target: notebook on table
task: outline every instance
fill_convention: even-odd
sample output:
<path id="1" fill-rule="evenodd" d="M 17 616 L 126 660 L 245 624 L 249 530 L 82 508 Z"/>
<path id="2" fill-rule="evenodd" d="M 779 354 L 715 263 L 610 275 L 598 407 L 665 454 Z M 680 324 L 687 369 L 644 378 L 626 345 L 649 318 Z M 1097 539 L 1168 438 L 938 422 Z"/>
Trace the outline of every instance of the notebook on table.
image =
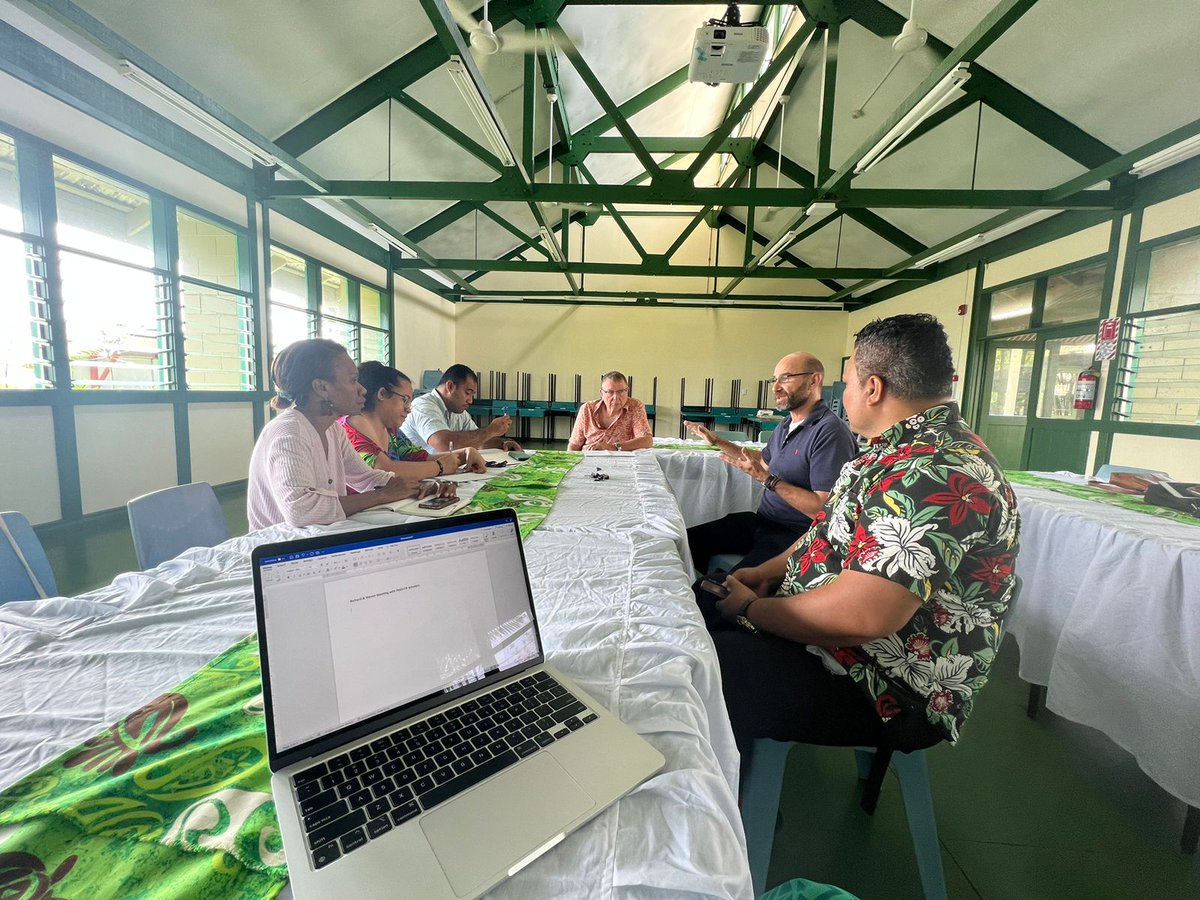
<path id="1" fill-rule="evenodd" d="M 252 557 L 272 787 L 294 895 L 303 898 L 372 897 L 469 898 L 477 896 L 527 865 L 658 770 L 664 757 L 564 676 L 546 665 L 515 515 L 508 509 L 456 518 L 334 534 L 258 547 Z"/>

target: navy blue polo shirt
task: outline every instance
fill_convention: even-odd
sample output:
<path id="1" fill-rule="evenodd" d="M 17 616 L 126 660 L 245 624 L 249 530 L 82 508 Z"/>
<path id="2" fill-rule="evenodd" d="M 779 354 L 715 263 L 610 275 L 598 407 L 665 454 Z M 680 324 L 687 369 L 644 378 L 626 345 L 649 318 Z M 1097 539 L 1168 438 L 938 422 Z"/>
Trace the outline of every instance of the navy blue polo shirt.
<path id="1" fill-rule="evenodd" d="M 792 422 L 790 415 L 775 428 L 762 455 L 770 472 L 782 481 L 814 491 L 831 491 L 844 464 L 857 456 L 857 444 L 848 427 L 823 402 L 819 402 L 802 423 L 789 432 Z M 811 519 L 789 504 L 775 492 L 765 491 L 758 512 L 775 523 L 806 529 L 811 525 Z"/>

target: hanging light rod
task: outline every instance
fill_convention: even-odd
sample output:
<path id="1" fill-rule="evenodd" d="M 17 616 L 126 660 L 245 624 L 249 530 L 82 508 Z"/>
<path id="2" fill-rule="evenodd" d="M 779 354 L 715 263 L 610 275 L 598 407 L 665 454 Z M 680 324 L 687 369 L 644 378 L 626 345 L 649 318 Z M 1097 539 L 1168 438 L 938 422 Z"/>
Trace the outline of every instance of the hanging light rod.
<path id="1" fill-rule="evenodd" d="M 1200 154 L 1200 135 L 1195 135 L 1178 143 L 1138 161 L 1131 168 L 1129 173 L 1139 178 L 1150 175 Z"/>
<path id="2" fill-rule="evenodd" d="M 451 55 L 446 66 L 449 75 L 462 96 L 474 118 L 503 166 L 514 167 L 516 162 L 502 128 L 460 56 Z"/>
<path id="3" fill-rule="evenodd" d="M 136 65 L 127 59 L 120 59 L 117 63 L 118 73 L 138 85 L 218 138 L 265 166 L 278 166 L 278 160 L 252 141 Z"/>
<path id="4" fill-rule="evenodd" d="M 540 226 L 539 231 L 544 245 L 554 261 L 560 265 L 565 265 L 566 261 L 558 244 L 549 228 L 545 226 Z"/>
<path id="5" fill-rule="evenodd" d="M 854 169 L 855 176 L 866 172 L 892 152 L 900 143 L 924 121 L 966 93 L 961 88 L 971 76 L 970 63 L 963 62 L 958 64 L 940 81 L 907 113 L 859 160 Z"/>

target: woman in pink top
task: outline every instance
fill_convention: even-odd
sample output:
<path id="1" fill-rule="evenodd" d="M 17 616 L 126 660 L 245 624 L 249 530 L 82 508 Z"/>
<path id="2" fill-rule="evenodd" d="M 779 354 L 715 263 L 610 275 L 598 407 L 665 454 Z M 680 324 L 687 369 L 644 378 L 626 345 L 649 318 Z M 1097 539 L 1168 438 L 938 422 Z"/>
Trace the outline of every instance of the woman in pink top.
<path id="1" fill-rule="evenodd" d="M 612 371 L 602 376 L 601 399 L 582 404 L 568 444 L 570 450 L 592 450 L 625 451 L 648 448 L 654 443 L 643 403 L 629 396 L 628 381 L 620 371 Z"/>

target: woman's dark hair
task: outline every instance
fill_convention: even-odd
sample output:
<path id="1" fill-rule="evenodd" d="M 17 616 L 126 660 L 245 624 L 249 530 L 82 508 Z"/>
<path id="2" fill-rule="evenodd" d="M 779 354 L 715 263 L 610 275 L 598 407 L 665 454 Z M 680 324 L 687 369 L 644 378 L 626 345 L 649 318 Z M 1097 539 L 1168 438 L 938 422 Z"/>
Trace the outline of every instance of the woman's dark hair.
<path id="1" fill-rule="evenodd" d="M 943 400 L 951 395 L 954 370 L 952 355 L 944 328 L 938 319 L 928 313 L 899 315 L 872 321 L 855 335 L 855 363 L 860 383 L 872 375 L 880 377 L 894 395 L 903 400 Z"/>
<path id="2" fill-rule="evenodd" d="M 380 389 L 394 389 L 403 381 L 411 382 L 410 378 L 398 369 L 387 366 L 377 361 L 368 361 L 360 364 L 358 368 L 358 381 L 366 391 L 363 412 L 369 412 L 373 410 L 378 400 L 378 393 Z"/>
<path id="3" fill-rule="evenodd" d="M 271 405 L 278 410 L 285 410 L 294 406 L 298 408 L 307 405 L 312 389 L 312 382 L 316 379 L 334 380 L 333 365 L 338 358 L 348 354 L 346 348 L 334 341 L 325 339 L 309 339 L 292 343 L 277 354 L 272 364 L 271 375 L 278 394 L 271 401 Z"/>

